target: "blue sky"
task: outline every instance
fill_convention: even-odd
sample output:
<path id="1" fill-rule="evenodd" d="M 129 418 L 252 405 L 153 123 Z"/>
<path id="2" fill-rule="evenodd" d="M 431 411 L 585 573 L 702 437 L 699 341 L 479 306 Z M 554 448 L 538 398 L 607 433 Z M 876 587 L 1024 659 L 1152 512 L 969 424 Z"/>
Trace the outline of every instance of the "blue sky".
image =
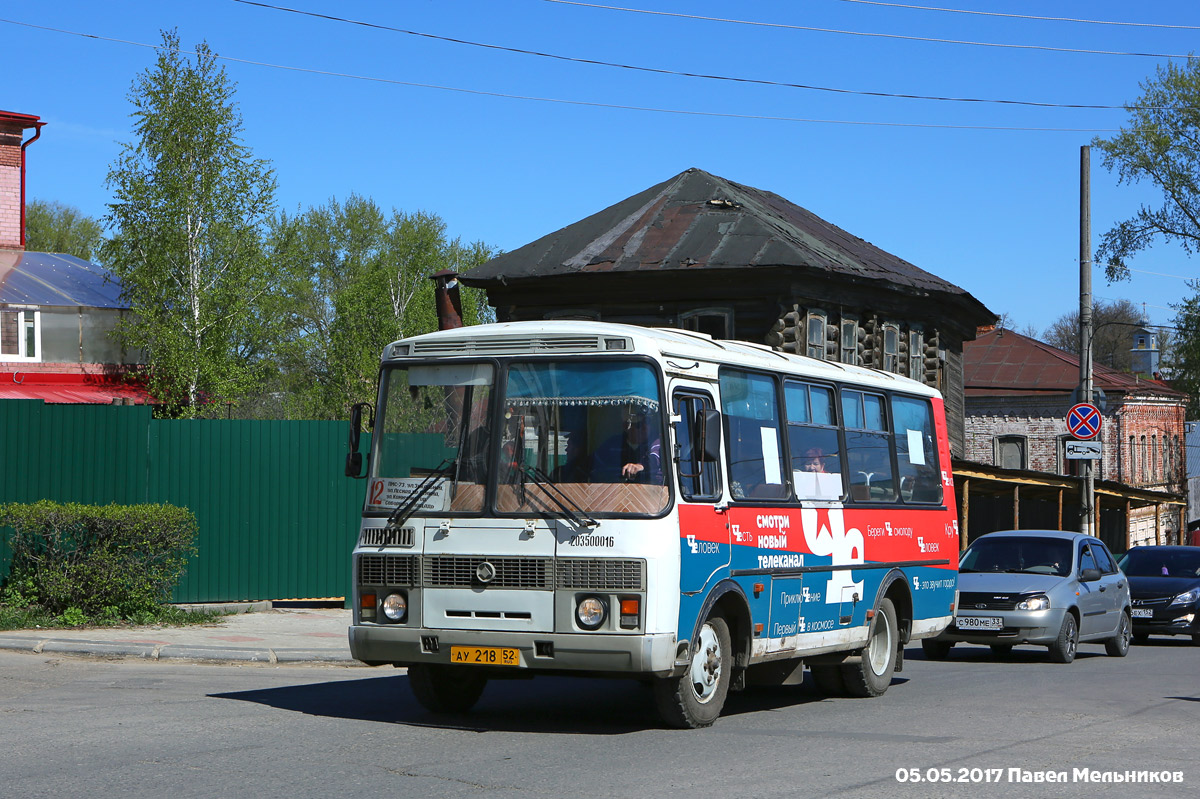
<path id="1" fill-rule="evenodd" d="M 1112 134 L 1127 120 L 1126 112 L 877 97 L 607 67 L 445 41 L 451 39 L 674 72 L 690 72 L 861 92 L 1112 106 L 1134 101 L 1158 64 L 1189 53 L 1200 34 L 1200 4 L 1190 0 L 1151 3 L 915 0 L 907 6 L 854 0 L 805 0 L 732 3 L 709 0 L 610 0 L 608 7 L 557 0 L 395 0 L 388 2 L 279 1 L 276 5 L 414 32 L 401 33 L 226 0 L 59 0 L 9 5 L 0 15 L 0 40 L 11 74 L 0 109 L 40 116 L 48 125 L 28 153 L 28 197 L 62 201 L 96 217 L 105 214 L 107 169 L 130 134 L 128 87 L 153 58 L 160 29 L 176 28 L 185 47 L 204 40 L 222 57 L 238 88 L 247 144 L 276 168 L 281 207 L 292 211 L 358 193 L 386 208 L 439 214 L 452 235 L 512 250 L 693 166 L 777 194 L 965 289 L 1021 330 L 1044 328 L 1079 305 L 1079 146 Z M 1152 324 L 1169 324 L 1180 297 L 1200 271 L 1181 249 L 1163 244 L 1133 260 L 1132 280 L 1112 285 L 1094 270 L 1095 297 L 1144 303 Z M 1147 186 L 1119 186 L 1092 149 L 1092 239 L 1158 196 Z M 1185 26 L 1193 29 L 1098 24 L 928 10 L 934 6 L 1004 14 Z"/>

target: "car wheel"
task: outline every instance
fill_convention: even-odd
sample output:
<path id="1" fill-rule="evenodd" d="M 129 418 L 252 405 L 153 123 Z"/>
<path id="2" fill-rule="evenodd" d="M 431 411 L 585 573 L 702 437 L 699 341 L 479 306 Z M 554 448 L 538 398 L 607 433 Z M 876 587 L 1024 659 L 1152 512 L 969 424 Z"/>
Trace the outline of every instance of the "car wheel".
<path id="1" fill-rule="evenodd" d="M 852 696 L 871 697 L 882 695 L 890 685 L 896 666 L 899 631 L 896 614 L 891 599 L 883 598 L 871 621 L 867 644 L 863 649 L 857 662 L 843 664 L 841 668 L 847 692 Z"/>
<path id="2" fill-rule="evenodd" d="M 462 713 L 471 709 L 477 702 L 486 686 L 487 679 L 476 672 L 470 671 L 469 667 L 426 664 L 415 664 L 408 667 L 408 675 L 410 686 L 418 702 L 429 711 L 436 713 Z"/>
<path id="3" fill-rule="evenodd" d="M 1194 634 L 1191 636 L 1192 644 L 1200 646 L 1200 634 Z"/>
<path id="4" fill-rule="evenodd" d="M 721 616 L 712 616 L 702 626 L 692 652 L 690 665 L 682 676 L 656 679 L 654 686 L 656 703 L 661 719 L 671 726 L 684 729 L 711 726 L 719 716 L 729 689 L 733 659 L 733 653 L 728 625 Z"/>
<path id="5" fill-rule="evenodd" d="M 1128 653 L 1132 636 L 1131 629 L 1131 620 L 1127 612 L 1122 611 L 1116 635 L 1105 642 L 1106 653 L 1110 656 L 1119 657 L 1125 657 Z"/>
<path id="6" fill-rule="evenodd" d="M 1059 634 L 1054 643 L 1049 646 L 1050 658 L 1057 663 L 1068 664 L 1074 661 L 1078 644 L 1078 627 L 1074 615 L 1069 612 L 1065 614 Z"/>
<path id="7" fill-rule="evenodd" d="M 1004 657 L 1010 655 L 1013 649 L 1013 644 L 991 644 L 990 648 L 993 654 L 998 657 Z"/>
<path id="8" fill-rule="evenodd" d="M 948 659 L 951 650 L 953 646 L 953 642 L 939 641 L 935 639 L 923 639 L 921 642 L 922 648 L 926 658 L 930 660 L 941 661 Z"/>

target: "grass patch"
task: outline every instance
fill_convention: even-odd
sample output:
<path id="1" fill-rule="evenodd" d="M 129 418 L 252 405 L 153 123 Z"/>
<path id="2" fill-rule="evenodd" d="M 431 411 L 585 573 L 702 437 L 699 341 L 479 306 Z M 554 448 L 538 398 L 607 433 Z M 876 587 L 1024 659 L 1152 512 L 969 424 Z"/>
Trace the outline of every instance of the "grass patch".
<path id="1" fill-rule="evenodd" d="M 74 629 L 86 627 L 105 627 L 110 628 L 140 626 L 181 626 L 209 624 L 230 613 L 189 610 L 169 605 L 158 606 L 137 611 L 128 618 L 122 618 L 109 608 L 97 614 L 87 614 L 77 608 L 68 608 L 58 615 L 37 605 L 19 607 L 0 603 L 0 630 L 41 629 Z"/>

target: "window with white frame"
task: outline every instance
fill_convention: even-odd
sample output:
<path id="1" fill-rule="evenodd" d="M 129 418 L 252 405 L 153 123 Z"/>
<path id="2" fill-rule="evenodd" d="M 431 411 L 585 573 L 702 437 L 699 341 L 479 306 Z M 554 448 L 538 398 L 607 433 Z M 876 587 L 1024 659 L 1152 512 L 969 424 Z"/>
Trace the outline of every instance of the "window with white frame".
<path id="1" fill-rule="evenodd" d="M 924 381 L 923 332 L 919 329 L 910 329 L 908 335 L 908 365 L 907 376 L 915 380 Z"/>
<path id="2" fill-rule="evenodd" d="M 841 321 L 841 333 L 840 358 L 842 363 L 859 364 L 858 349 L 858 327 L 857 320 L 853 318 L 843 317 Z"/>
<path id="3" fill-rule="evenodd" d="M 809 311 L 807 323 L 807 347 L 806 352 L 809 357 L 824 359 L 826 350 L 825 343 L 825 316 L 819 312 Z"/>
<path id="4" fill-rule="evenodd" d="M 715 339 L 729 339 L 733 337 L 733 310 L 728 308 L 704 308 L 684 312 L 679 315 L 679 325 L 681 329 L 691 330 L 709 335 Z"/>
<path id="5" fill-rule="evenodd" d="M 882 366 L 882 370 L 894 373 L 898 371 L 899 363 L 898 359 L 899 331 L 896 325 L 889 324 L 884 326 L 883 335 Z"/>
<path id="6" fill-rule="evenodd" d="M 1001 468 L 1010 469 L 1027 469 L 1027 437 L 1019 435 L 1004 435 L 995 437 L 995 464 Z"/>
<path id="7" fill-rule="evenodd" d="M 0 311 L 0 360 L 9 361 L 38 361 L 41 357 L 41 348 L 40 311 L 33 309 L 13 309 Z"/>

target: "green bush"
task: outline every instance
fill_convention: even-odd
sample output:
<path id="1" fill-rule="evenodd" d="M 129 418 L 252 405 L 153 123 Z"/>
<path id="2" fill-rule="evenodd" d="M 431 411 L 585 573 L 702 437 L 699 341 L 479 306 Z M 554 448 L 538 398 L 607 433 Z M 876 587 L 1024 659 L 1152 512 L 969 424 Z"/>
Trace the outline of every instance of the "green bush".
<path id="1" fill-rule="evenodd" d="M 190 510 L 170 505 L 96 506 L 44 502 L 0 505 L 0 526 L 14 529 L 8 541 L 12 554 L 10 574 L 0 597 L 8 607 L 40 607 L 67 625 L 81 624 L 91 617 L 131 619 L 155 614 L 161 604 L 167 602 L 190 557 L 195 553 L 196 521 Z"/>

